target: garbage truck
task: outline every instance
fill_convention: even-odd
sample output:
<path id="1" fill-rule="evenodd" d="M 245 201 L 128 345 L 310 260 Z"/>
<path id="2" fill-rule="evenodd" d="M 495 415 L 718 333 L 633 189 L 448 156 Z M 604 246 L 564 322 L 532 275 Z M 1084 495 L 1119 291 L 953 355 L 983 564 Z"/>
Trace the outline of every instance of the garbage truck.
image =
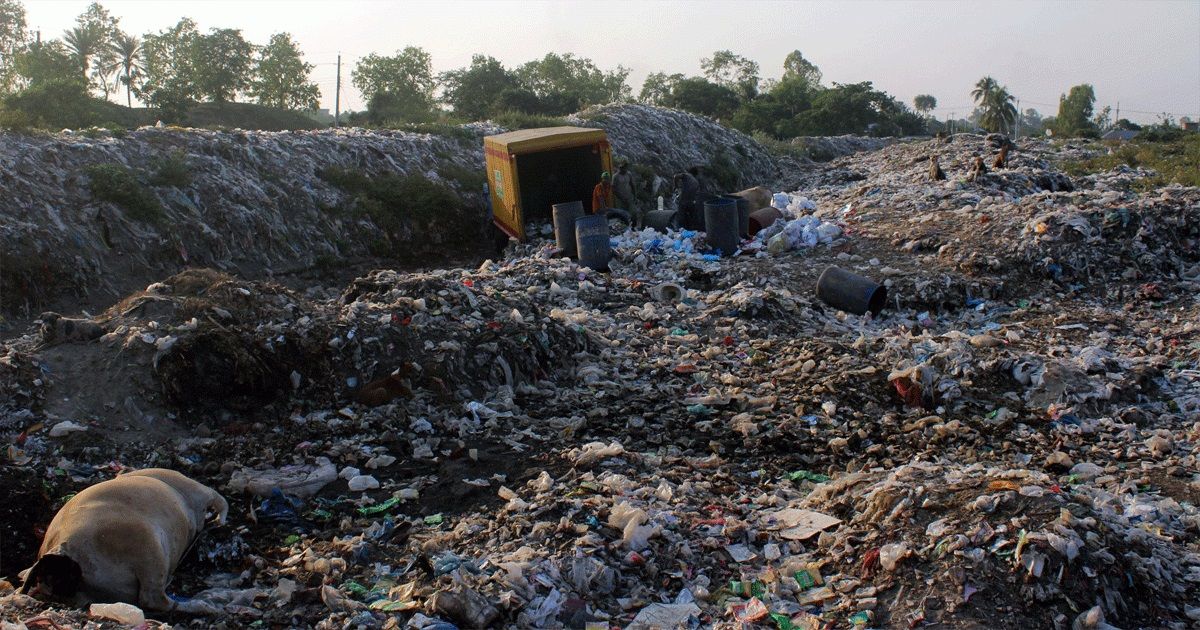
<path id="1" fill-rule="evenodd" d="M 522 242 L 527 239 L 526 226 L 532 224 L 551 223 L 552 205 L 580 200 L 589 212 L 592 193 L 603 171 L 612 171 L 611 147 L 603 130 L 577 127 L 550 127 L 514 131 L 484 137 L 484 148 L 493 223 L 499 231 L 498 236 L 505 241 L 510 237 Z"/>

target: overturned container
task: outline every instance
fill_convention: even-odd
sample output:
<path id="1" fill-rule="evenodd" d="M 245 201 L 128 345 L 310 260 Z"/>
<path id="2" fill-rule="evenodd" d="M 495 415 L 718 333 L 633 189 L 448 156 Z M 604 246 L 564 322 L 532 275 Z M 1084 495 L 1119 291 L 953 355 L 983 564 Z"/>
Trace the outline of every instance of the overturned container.
<path id="1" fill-rule="evenodd" d="M 575 232 L 575 220 L 585 215 L 582 201 L 573 201 L 571 202 L 553 204 L 552 209 L 553 226 L 557 247 L 562 250 L 563 255 L 572 258 L 577 257 L 578 253 Z"/>
<path id="2" fill-rule="evenodd" d="M 706 202 L 704 206 L 705 230 L 707 243 L 713 248 L 718 250 L 722 256 L 732 256 L 738 249 L 739 244 L 738 227 L 738 217 L 736 204 L 732 199 L 725 197 L 719 197 Z"/>
<path id="3" fill-rule="evenodd" d="M 748 234 L 751 236 L 768 227 L 783 216 L 779 210 L 773 207 L 765 207 L 751 213 L 749 217 Z"/>
<path id="4" fill-rule="evenodd" d="M 579 264 L 592 269 L 602 271 L 607 270 L 611 252 L 608 221 L 604 215 L 587 215 L 575 219 L 575 233 Z"/>
<path id="5" fill-rule="evenodd" d="M 834 267 L 828 267 L 818 279 L 816 293 L 818 298 L 829 305 L 846 312 L 861 315 L 868 311 L 877 316 L 887 301 L 887 291 L 885 287 L 865 277 Z"/>

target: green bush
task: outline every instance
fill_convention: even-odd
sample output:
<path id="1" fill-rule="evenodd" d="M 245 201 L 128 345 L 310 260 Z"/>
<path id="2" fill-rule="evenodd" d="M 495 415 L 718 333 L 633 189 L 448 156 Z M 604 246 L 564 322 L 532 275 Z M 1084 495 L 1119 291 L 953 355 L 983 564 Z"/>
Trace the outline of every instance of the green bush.
<path id="1" fill-rule="evenodd" d="M 736 190 L 740 187 L 741 181 L 740 173 L 736 167 L 725 152 L 721 150 L 714 155 L 707 166 L 707 175 L 713 179 L 718 185 L 720 190 L 728 192 Z"/>
<path id="2" fill-rule="evenodd" d="M 151 185 L 181 188 L 187 187 L 192 181 L 192 174 L 184 152 L 180 150 L 176 150 L 167 155 L 156 160 L 156 170 L 150 181 Z"/>
<path id="3" fill-rule="evenodd" d="M 162 220 L 164 213 L 163 208 L 153 193 L 146 189 L 131 170 L 119 164 L 108 163 L 91 165 L 86 168 L 92 197 L 97 200 L 110 202 L 123 207 L 134 220 L 150 223 Z"/>
<path id="4" fill-rule="evenodd" d="M 457 182 L 463 192 L 469 193 L 481 191 L 484 184 L 487 180 L 486 172 L 481 168 L 467 168 L 448 163 L 437 168 L 438 175 L 445 179 L 451 180 Z"/>
<path id="5" fill-rule="evenodd" d="M 77 129 L 91 126 L 98 122 L 98 115 L 92 99 L 88 95 L 86 85 L 81 81 L 56 79 L 36 85 L 19 92 L 6 96 L 3 103 L 6 110 L 22 112 L 35 126 L 54 129 L 73 128 Z"/>
<path id="6" fill-rule="evenodd" d="M 0 107 L 0 129 L 2 129 L 19 132 L 27 132 L 34 127 L 34 121 L 29 115 L 22 111 L 18 110 L 11 110 L 6 108 Z"/>
<path id="7" fill-rule="evenodd" d="M 397 130 L 433 135 L 461 140 L 479 141 L 479 136 L 475 133 L 456 124 L 445 122 L 426 122 L 424 123 L 403 123 L 390 127 Z"/>
<path id="8" fill-rule="evenodd" d="M 366 215 L 391 238 L 403 229 L 406 223 L 430 223 L 436 220 L 441 231 L 450 234 L 466 234 L 474 231 L 470 222 L 468 209 L 459 194 L 447 185 L 431 181 L 420 175 L 404 175 L 386 174 L 372 177 L 355 170 L 332 167 L 319 172 L 320 178 L 354 196 L 354 208 Z"/>
<path id="9" fill-rule="evenodd" d="M 545 127 L 570 126 L 566 119 L 536 114 L 531 114 L 514 110 L 510 110 L 499 113 L 492 118 L 492 122 L 508 130 L 516 130 Z"/>
<path id="10" fill-rule="evenodd" d="M 1200 134 L 1188 134 L 1174 141 L 1143 141 L 1141 134 L 1135 141 L 1123 143 L 1107 143 L 1110 152 L 1085 160 L 1066 162 L 1062 164 L 1063 170 L 1071 175 L 1085 175 L 1108 171 L 1121 165 L 1153 169 L 1158 174 L 1135 183 L 1135 189 L 1148 190 L 1174 183 L 1190 186 L 1200 186 Z"/>

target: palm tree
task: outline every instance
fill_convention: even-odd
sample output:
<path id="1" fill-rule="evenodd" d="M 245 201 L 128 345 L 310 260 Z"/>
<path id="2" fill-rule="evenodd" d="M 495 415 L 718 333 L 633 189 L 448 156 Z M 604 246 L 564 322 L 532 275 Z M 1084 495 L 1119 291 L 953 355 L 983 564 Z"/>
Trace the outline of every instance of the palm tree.
<path id="1" fill-rule="evenodd" d="M 110 44 L 110 50 L 113 56 L 113 61 L 111 67 L 105 69 L 106 73 L 118 72 L 118 81 L 125 85 L 127 94 L 127 106 L 131 108 L 131 88 L 133 80 L 140 77 L 144 69 L 141 59 L 142 47 L 142 42 L 137 36 L 124 33 L 118 33 Z"/>
<path id="2" fill-rule="evenodd" d="M 991 77 L 987 76 L 978 81 L 972 94 L 981 111 L 980 125 L 988 131 L 1006 133 L 1013 127 L 1017 117 L 1017 111 L 1013 103 L 1015 99 L 1008 91 Z"/>
<path id="3" fill-rule="evenodd" d="M 996 90 L 1000 88 L 999 84 L 991 76 L 985 76 L 976 83 L 975 88 L 971 94 L 977 104 L 982 105 L 988 101 Z"/>
<path id="4" fill-rule="evenodd" d="M 64 32 L 63 40 L 67 47 L 69 52 L 79 66 L 84 79 L 86 80 L 91 58 L 99 52 L 104 40 L 103 34 L 99 29 L 83 26 L 77 26 Z"/>

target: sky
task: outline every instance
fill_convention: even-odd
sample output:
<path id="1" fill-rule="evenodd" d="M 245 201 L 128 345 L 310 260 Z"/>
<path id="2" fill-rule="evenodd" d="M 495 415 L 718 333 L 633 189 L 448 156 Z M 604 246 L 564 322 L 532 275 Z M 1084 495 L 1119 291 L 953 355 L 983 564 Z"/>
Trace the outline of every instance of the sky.
<path id="1" fill-rule="evenodd" d="M 473 53 L 492 55 L 511 68 L 552 51 L 590 58 L 603 70 L 622 65 L 632 70 L 629 81 L 635 95 L 651 71 L 701 75 L 700 59 L 724 48 L 760 63 L 763 78 L 780 76 L 785 55 L 796 49 L 822 70 L 826 84 L 867 81 L 910 105 L 916 94 L 932 94 L 938 101 L 935 117 L 966 117 L 972 110 L 970 92 L 977 79 L 989 74 L 1020 100 L 1020 109 L 1034 108 L 1044 115 L 1054 115 L 1060 96 L 1079 83 L 1094 85 L 1097 110 L 1108 105 L 1133 122 L 1155 123 L 1161 113 L 1200 120 L 1200 0 L 1118 2 L 1105 0 L 1035 1 L 769 1 L 646 0 L 637 2 L 565 0 L 517 1 L 249 0 L 112 0 L 100 3 L 121 20 L 122 30 L 139 34 L 164 30 L 186 15 L 202 28 L 239 28 L 251 43 L 265 44 L 273 32 L 290 31 L 315 69 L 312 77 L 322 90 L 321 106 L 333 109 L 338 53 L 342 60 L 342 110 L 364 108 L 363 100 L 348 80 L 355 60 L 370 53 L 389 54 L 412 44 L 431 53 L 435 73 L 468 65 Z M 24 0 L 29 27 L 41 30 L 43 38 L 58 37 L 87 6 L 88 0 Z"/>

